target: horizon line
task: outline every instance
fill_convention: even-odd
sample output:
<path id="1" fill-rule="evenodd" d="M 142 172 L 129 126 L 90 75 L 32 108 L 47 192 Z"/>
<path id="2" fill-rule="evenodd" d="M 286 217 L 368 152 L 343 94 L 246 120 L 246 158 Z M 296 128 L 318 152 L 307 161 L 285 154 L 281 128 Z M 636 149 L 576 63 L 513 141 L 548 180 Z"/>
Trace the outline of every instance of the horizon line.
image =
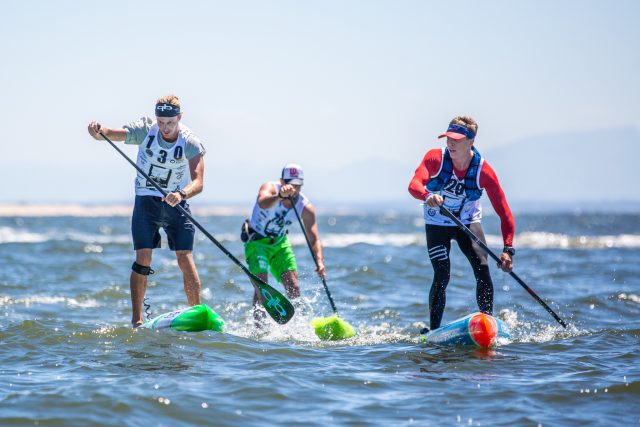
<path id="1" fill-rule="evenodd" d="M 46 217 L 69 216 L 87 217 L 106 216 L 130 216 L 133 208 L 133 202 L 95 202 L 53 202 L 19 201 L 17 202 L 0 202 L 0 217 Z M 553 212 L 614 212 L 619 213 L 640 212 L 640 200 L 614 200 L 606 202 L 585 200 L 581 201 L 515 201 L 509 203 L 515 214 Z M 372 209 L 381 214 L 390 213 L 405 213 L 418 212 L 422 209 L 418 201 L 392 199 L 381 201 L 351 201 L 347 203 L 339 201 L 324 201 L 319 205 L 315 205 L 318 211 L 325 214 L 348 215 L 372 213 Z M 194 215 L 211 216 L 233 216 L 246 215 L 250 213 L 252 206 L 242 202 L 217 202 L 205 201 L 191 206 Z M 496 215 L 492 208 L 484 209 L 483 213 L 489 216 Z"/>

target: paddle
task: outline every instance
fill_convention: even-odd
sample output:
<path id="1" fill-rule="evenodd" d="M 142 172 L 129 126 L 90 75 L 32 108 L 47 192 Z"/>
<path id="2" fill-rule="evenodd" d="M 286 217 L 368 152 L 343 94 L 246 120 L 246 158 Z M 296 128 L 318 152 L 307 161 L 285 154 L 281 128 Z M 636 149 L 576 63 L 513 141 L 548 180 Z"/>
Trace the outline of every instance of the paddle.
<path id="1" fill-rule="evenodd" d="M 501 259 L 493 252 L 465 225 L 451 212 L 445 206 L 440 206 L 440 212 L 452 220 L 459 227 L 479 246 L 489 255 L 500 264 L 502 263 Z M 553 316 L 555 320 L 565 328 L 567 327 L 566 323 L 520 278 L 513 271 L 508 273 L 537 301 Z"/>
<path id="2" fill-rule="evenodd" d="M 179 204 L 174 206 L 197 227 L 201 231 L 226 255 L 248 275 L 252 279 L 251 283 L 257 288 L 260 301 L 269 315 L 279 324 L 285 324 L 294 316 L 294 308 L 290 302 L 281 294 L 252 273 L 217 240 L 188 212 Z M 98 131 L 99 135 L 104 139 L 120 154 L 149 182 L 165 197 L 169 194 L 111 141 L 102 131 Z"/>
<path id="3" fill-rule="evenodd" d="M 312 324 L 318 336 L 322 339 L 334 339 L 349 338 L 355 334 L 352 326 L 342 319 L 338 318 L 338 312 L 324 276 L 320 276 L 325 291 L 335 316 L 324 318 L 313 319 Z M 319 268 L 318 262 L 301 218 L 297 211 L 293 197 L 288 197 L 291 204 L 304 236 L 312 257 L 317 268 Z"/>

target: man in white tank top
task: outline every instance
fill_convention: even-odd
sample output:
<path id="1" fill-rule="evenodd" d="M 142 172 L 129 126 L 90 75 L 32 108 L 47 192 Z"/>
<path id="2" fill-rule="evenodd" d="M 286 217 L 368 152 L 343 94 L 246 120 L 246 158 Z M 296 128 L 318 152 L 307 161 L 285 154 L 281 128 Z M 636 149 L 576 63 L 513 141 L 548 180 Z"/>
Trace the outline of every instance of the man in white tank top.
<path id="1" fill-rule="evenodd" d="M 294 207 L 302 220 L 318 265 L 316 271 L 321 277 L 325 276 L 323 250 L 318 231 L 315 208 L 300 190 L 304 182 L 303 168 L 296 164 L 288 164 L 283 168 L 280 180 L 266 182 L 260 187 L 251 218 L 245 222 L 241 237 L 245 245 L 245 254 L 250 271 L 264 281 L 268 282 L 268 272 L 271 271 L 275 278 L 284 285 L 288 297 L 294 299 L 300 296 L 296 259 L 287 236 L 289 227 L 298 223 Z M 265 314 L 259 307 L 259 295 L 254 293 L 253 302 L 256 325 L 260 326 Z"/>
<path id="2" fill-rule="evenodd" d="M 147 275 L 154 273 L 151 268 L 152 250 L 160 247 L 161 239 L 158 228 L 163 228 L 167 235 L 170 249 L 176 252 L 178 264 L 183 274 L 184 289 L 190 306 L 200 304 L 200 282 L 192 254 L 195 231 L 194 224 L 174 207 L 179 204 L 190 213 L 186 200 L 200 193 L 203 188 L 204 159 L 205 150 L 198 138 L 180 122 L 182 117 L 179 100 L 174 94 L 157 99 L 155 110 L 156 120 L 145 117 L 122 128 L 106 128 L 96 121 L 89 123 L 88 130 L 93 139 L 103 141 L 99 131 L 112 140 L 138 145 L 137 165 L 169 194 L 165 197 L 144 177 L 138 173 L 135 180 L 135 204 L 132 219 L 132 233 L 136 257 L 130 278 L 132 309 L 132 326 L 138 326 L 143 322 L 142 307 L 147 284 Z"/>

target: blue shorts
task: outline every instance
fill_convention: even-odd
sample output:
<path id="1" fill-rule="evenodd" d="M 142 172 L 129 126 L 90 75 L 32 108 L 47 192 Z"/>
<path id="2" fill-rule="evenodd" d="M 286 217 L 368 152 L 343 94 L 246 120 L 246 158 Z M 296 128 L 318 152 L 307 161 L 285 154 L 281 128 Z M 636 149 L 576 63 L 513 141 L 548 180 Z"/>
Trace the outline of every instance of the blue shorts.
<path id="1" fill-rule="evenodd" d="M 160 248 L 161 244 L 160 228 L 164 229 L 167 235 L 169 248 L 174 251 L 181 250 L 193 250 L 195 227 L 192 222 L 179 211 L 176 207 L 172 207 L 163 201 L 161 197 L 151 196 L 136 196 L 132 220 L 132 235 L 135 250 Z M 187 202 L 183 200 L 180 204 L 187 212 L 191 213 Z"/>

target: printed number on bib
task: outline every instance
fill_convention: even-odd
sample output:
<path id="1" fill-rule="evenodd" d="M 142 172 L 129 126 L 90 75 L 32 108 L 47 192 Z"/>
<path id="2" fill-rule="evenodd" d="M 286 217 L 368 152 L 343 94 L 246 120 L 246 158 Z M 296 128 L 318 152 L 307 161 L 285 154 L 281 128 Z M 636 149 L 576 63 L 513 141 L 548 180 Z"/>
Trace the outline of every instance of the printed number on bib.
<path id="1" fill-rule="evenodd" d="M 164 163 L 166 162 L 166 158 L 168 153 L 164 150 L 160 150 L 159 152 L 159 156 L 157 159 L 158 162 L 160 163 Z"/>
<path id="2" fill-rule="evenodd" d="M 453 193 L 457 196 L 459 196 L 463 194 L 464 190 L 464 183 L 452 179 L 446 184 L 445 185 L 444 190 Z"/>

